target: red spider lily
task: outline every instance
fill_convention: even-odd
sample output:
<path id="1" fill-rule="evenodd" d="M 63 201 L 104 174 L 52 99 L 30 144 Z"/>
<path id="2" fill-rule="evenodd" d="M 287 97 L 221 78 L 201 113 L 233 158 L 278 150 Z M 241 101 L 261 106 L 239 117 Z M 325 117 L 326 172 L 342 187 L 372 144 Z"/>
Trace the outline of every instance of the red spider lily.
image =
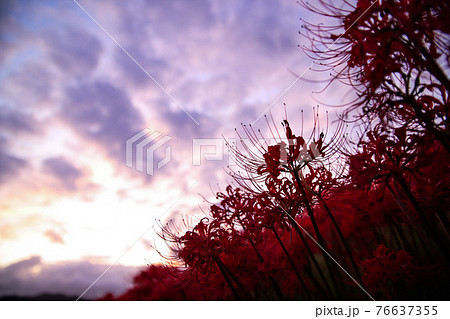
<path id="1" fill-rule="evenodd" d="M 292 174 L 293 170 L 308 170 L 309 167 L 328 166 L 336 176 L 341 174 L 337 154 L 344 140 L 345 128 L 343 122 L 339 120 L 333 135 L 328 137 L 328 113 L 326 114 L 327 124 L 324 131 L 320 131 L 319 112 L 314 107 L 313 112 L 313 128 L 308 137 L 298 136 L 293 133 L 287 120 L 283 121 L 285 132 L 283 139 L 275 124 L 266 117 L 267 125 L 271 133 L 271 140 L 277 143 L 273 145 L 268 145 L 268 139 L 264 138 L 260 131 L 256 131 L 250 126 L 242 125 L 246 138 L 239 135 L 242 145 L 242 150 L 236 145 L 228 145 L 230 153 L 235 159 L 237 164 L 242 171 L 229 171 L 231 175 L 240 187 L 250 192 L 254 191 L 261 192 L 265 190 L 264 186 L 267 175 L 274 179 Z"/>
<path id="2" fill-rule="evenodd" d="M 391 176 L 401 177 L 408 179 L 413 174 L 417 174 L 419 167 L 416 165 L 427 158 L 427 148 L 432 139 L 428 136 L 416 133 L 409 133 L 406 125 L 392 130 L 381 124 L 376 126 L 373 130 L 367 132 L 365 139 L 359 142 L 359 151 L 355 154 L 349 156 L 349 174 L 356 186 L 363 188 L 370 188 L 373 183 L 382 180 L 386 180 Z"/>
<path id="3" fill-rule="evenodd" d="M 406 251 L 396 251 L 389 249 L 384 245 L 380 245 L 375 251 L 373 255 L 374 258 L 362 261 L 361 264 L 364 273 L 363 278 L 366 286 L 373 295 L 378 292 L 382 292 L 385 297 L 391 297 L 389 291 L 390 286 L 402 283 L 407 286 L 412 285 L 417 278 L 419 268 L 414 265 L 415 262 L 413 257 Z"/>
<path id="4" fill-rule="evenodd" d="M 261 224 L 271 229 L 276 225 L 289 226 L 294 228 L 301 239 L 312 259 L 315 266 L 323 281 L 326 281 L 322 271 L 313 255 L 313 250 L 300 229 L 290 218 L 307 214 L 319 243 L 323 247 L 327 247 L 317 222 L 313 206 L 318 199 L 325 205 L 323 193 L 336 185 L 336 179 L 330 171 L 324 167 L 324 161 L 329 160 L 334 154 L 340 143 L 340 136 L 342 128 L 340 124 L 331 141 L 325 143 L 326 133 L 315 134 L 318 126 L 318 113 L 314 113 L 314 128 L 309 139 L 311 142 L 308 148 L 303 137 L 294 135 L 288 121 L 284 121 L 285 134 L 288 144 L 282 141 L 275 145 L 269 145 L 266 152 L 260 143 L 256 144 L 256 137 L 251 135 L 253 131 L 246 130 L 250 140 L 255 142 L 256 146 L 263 153 L 264 163 L 250 171 L 255 171 L 264 182 L 265 188 L 260 185 L 252 189 L 244 183 L 247 178 L 234 173 L 233 177 L 250 192 L 268 194 L 270 203 L 267 210 L 262 208 L 259 212 Z M 337 229 L 340 239 L 344 244 L 357 274 L 357 266 L 333 216 L 327 206 L 327 213 L 333 222 L 333 227 Z M 235 149 L 235 153 L 240 160 L 249 159 L 244 166 L 248 168 L 257 163 L 253 152 L 247 157 Z M 325 254 L 325 260 L 328 271 L 333 272 L 335 268 Z M 271 131 L 278 131 L 274 127 Z"/>
<path id="5" fill-rule="evenodd" d="M 286 144 L 283 142 L 277 145 L 268 146 L 268 151 L 263 156 L 265 161 L 265 165 L 258 166 L 257 173 L 262 174 L 268 173 L 271 177 L 276 179 L 280 175 L 283 170 L 281 166 L 281 150 L 284 150 Z"/>
<path id="6" fill-rule="evenodd" d="M 447 92 L 450 88 L 450 80 L 437 60 L 444 58 L 450 62 L 449 29 L 442 21 L 450 12 L 450 7 L 443 2 L 427 0 L 410 1 L 390 0 L 377 1 L 359 0 L 356 5 L 344 0 L 340 6 L 320 0 L 316 5 L 301 0 L 302 5 L 314 12 L 334 18 L 338 22 L 337 26 L 329 27 L 305 23 L 306 37 L 312 41 L 311 48 L 306 50 L 319 60 L 316 64 L 336 73 L 333 77 L 357 90 L 358 98 L 349 104 L 348 113 L 354 110 L 362 111 L 361 115 L 372 119 L 377 118 L 394 127 L 394 123 L 400 121 L 399 116 L 410 115 L 406 122 L 416 122 L 435 137 L 450 153 L 450 138 L 447 117 L 449 105 Z"/>
<path id="7" fill-rule="evenodd" d="M 346 64 L 347 68 L 343 70 L 337 75 L 340 79 L 349 81 L 353 85 L 357 82 L 364 84 L 373 92 L 389 75 L 405 68 L 426 69 L 448 87 L 448 79 L 435 64 L 436 59 L 441 55 L 448 57 L 449 47 L 445 34 L 449 34 L 449 28 L 443 21 L 450 11 L 449 6 L 441 2 L 426 0 L 413 1 L 393 0 L 374 1 L 364 0 L 359 0 L 356 5 L 348 1 L 343 0 L 339 5 L 320 0 L 316 5 L 305 1 L 299 1 L 302 5 L 311 11 L 333 18 L 337 21 L 339 25 L 329 27 L 305 22 L 306 37 L 310 38 L 312 42 L 312 49 L 305 51 L 320 57 L 321 65 L 327 66 L 332 69 Z M 335 45 L 326 51 L 332 44 Z"/>
<path id="8" fill-rule="evenodd" d="M 167 267 L 159 265 L 152 265 L 147 268 L 136 275 L 133 280 L 134 286 L 123 294 L 115 298 L 112 294 L 107 294 L 98 300 L 135 300 L 139 301 L 162 300 L 168 300 L 175 301 L 188 300 L 191 298 L 197 300 L 212 300 L 218 297 L 215 293 L 206 287 L 201 287 L 194 281 L 183 282 L 177 275 L 179 271 L 175 269 L 168 269 Z"/>

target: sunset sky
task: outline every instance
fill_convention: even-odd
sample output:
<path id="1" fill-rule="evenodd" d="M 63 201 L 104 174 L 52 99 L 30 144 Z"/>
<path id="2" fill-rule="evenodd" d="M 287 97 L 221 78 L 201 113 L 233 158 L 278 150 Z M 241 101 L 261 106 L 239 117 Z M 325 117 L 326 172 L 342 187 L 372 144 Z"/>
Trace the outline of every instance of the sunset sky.
<path id="1" fill-rule="evenodd" d="M 202 160 L 201 165 L 193 166 L 193 139 L 236 138 L 234 130 L 242 123 L 253 123 L 275 101 L 271 110 L 278 124 L 284 117 L 283 102 L 287 105 L 288 117 L 295 129 L 299 128 L 301 108 L 305 110 L 305 118 L 311 118 L 311 108 L 321 101 L 330 102 L 330 97 L 345 95 L 346 91 L 331 88 L 326 96 L 311 93 L 324 87 L 299 80 L 280 100 L 276 100 L 313 62 L 297 47 L 308 42 L 298 34 L 302 24 L 299 18 L 309 18 L 295 0 L 263 1 L 240 0 L 226 1 L 114 1 L 2 1 L 0 21 L 0 197 L 0 295 L 31 295 L 46 292 L 80 295 L 110 264 L 117 262 L 85 296 L 93 299 L 108 291 L 119 292 L 126 289 L 138 268 L 161 260 L 153 245 L 163 252 L 165 248 L 152 227 L 156 219 L 195 222 L 214 198 L 213 193 L 224 189 L 230 181 L 224 170 L 228 159 L 212 161 Z M 171 160 L 151 176 L 125 165 L 125 141 L 146 128 L 170 137 Z M 254 124 L 265 132 L 267 127 L 263 118 Z M 165 147 L 155 153 L 157 160 L 165 158 Z M 309 71 L 303 78 L 313 79 L 316 75 Z"/>

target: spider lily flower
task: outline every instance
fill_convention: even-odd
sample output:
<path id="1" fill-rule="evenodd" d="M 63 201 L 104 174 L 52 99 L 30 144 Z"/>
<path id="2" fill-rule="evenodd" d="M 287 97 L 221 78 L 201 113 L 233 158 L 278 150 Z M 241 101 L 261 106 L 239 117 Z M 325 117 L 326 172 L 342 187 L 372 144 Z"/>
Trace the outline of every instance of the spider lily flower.
<path id="1" fill-rule="evenodd" d="M 314 60 L 319 71 L 330 72 L 332 79 L 328 85 L 337 80 L 351 87 L 356 93 L 355 99 L 345 104 L 347 114 L 355 114 L 361 120 L 368 119 L 380 119 L 394 127 L 403 116 L 409 116 L 408 121 L 416 122 L 425 130 L 431 133 L 450 153 L 450 136 L 446 119 L 448 112 L 448 93 L 450 89 L 450 81 L 448 74 L 439 61 L 450 61 L 449 28 L 444 22 L 446 16 L 450 15 L 450 8 L 445 2 L 429 0 L 408 1 L 398 0 L 384 0 L 377 2 L 366 0 L 360 0 L 355 3 L 345 0 L 338 5 L 328 1 L 320 0 L 316 2 L 301 0 L 300 4 L 312 12 L 327 16 L 337 21 L 336 25 L 326 26 L 305 22 L 302 33 L 312 44 L 302 49 Z"/>
<path id="2" fill-rule="evenodd" d="M 248 191 L 255 191 L 260 192 L 265 189 L 267 178 L 276 179 L 282 178 L 290 175 L 295 171 L 305 175 L 318 167 L 327 167 L 336 177 L 342 173 L 342 161 L 340 157 L 340 149 L 345 141 L 345 124 L 340 119 L 332 136 L 328 137 L 328 129 L 329 125 L 328 112 L 326 114 L 326 126 L 324 131 L 320 131 L 320 125 L 318 109 L 313 108 L 313 127 L 308 137 L 298 136 L 293 133 L 288 120 L 284 120 L 282 124 L 284 128 L 284 137 L 283 139 L 271 116 L 265 119 L 271 135 L 270 139 L 264 138 L 260 130 L 256 131 L 250 126 L 242 125 L 244 135 L 237 133 L 241 142 L 241 149 L 236 145 L 227 144 L 230 154 L 238 164 L 239 170 L 234 170 L 231 166 L 229 173 L 240 187 Z"/>
<path id="3" fill-rule="evenodd" d="M 370 293 L 374 295 L 381 292 L 385 296 L 392 298 L 397 296 L 391 296 L 389 290 L 385 287 L 394 285 L 403 284 L 411 285 L 414 281 L 418 280 L 418 272 L 420 267 L 416 266 L 416 260 L 406 251 L 401 250 L 397 251 L 388 248 L 384 245 L 379 245 L 373 254 L 373 258 L 367 259 L 360 262 L 361 266 L 364 271 L 364 281 Z"/>

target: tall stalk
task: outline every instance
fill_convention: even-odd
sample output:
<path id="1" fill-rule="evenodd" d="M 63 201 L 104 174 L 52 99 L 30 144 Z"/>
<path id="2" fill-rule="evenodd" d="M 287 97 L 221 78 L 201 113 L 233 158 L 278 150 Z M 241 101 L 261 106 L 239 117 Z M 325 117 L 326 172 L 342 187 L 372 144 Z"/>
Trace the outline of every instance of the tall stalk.
<path id="1" fill-rule="evenodd" d="M 269 274 L 269 278 L 271 282 L 271 284 L 279 300 L 285 300 L 284 296 L 277 282 L 273 276 Z M 263 266 L 267 263 L 266 262 L 257 248 L 256 245 L 250 236 L 247 236 L 247 239 L 250 243 L 258 259 Z M 244 231 L 246 230 L 246 229 L 239 216 L 237 216 L 237 218 L 240 224 Z"/>
<path id="2" fill-rule="evenodd" d="M 315 218 L 314 213 L 310 204 L 304 187 L 301 181 L 297 170 L 294 169 L 293 171 L 297 186 L 297 189 L 304 198 L 303 204 L 305 205 L 316 235 L 319 243 L 324 249 L 326 246 L 325 241 L 320 231 Z M 336 267 L 334 267 L 330 262 L 329 257 L 322 253 L 327 268 L 330 276 L 337 275 Z M 333 283 L 333 285 L 336 290 L 336 287 Z"/>
<path id="3" fill-rule="evenodd" d="M 317 196 L 322 203 L 326 212 L 339 236 L 340 240 L 343 245 L 346 252 L 349 258 L 354 269 L 356 275 L 361 285 L 365 288 L 364 285 L 361 274 L 360 274 L 359 270 L 352 253 L 347 241 L 344 236 L 334 217 L 325 201 L 321 195 L 317 193 Z"/>
<path id="4" fill-rule="evenodd" d="M 213 259 L 218 267 L 221 273 L 231 290 L 237 301 L 238 300 L 242 300 L 242 299 L 238 293 L 232 282 L 227 273 L 225 269 L 225 266 L 222 261 L 218 258 L 217 257 L 213 257 Z"/>
<path id="5" fill-rule="evenodd" d="M 429 222 L 426 216 L 422 210 L 417 200 L 414 195 L 411 191 L 406 182 L 403 178 L 397 174 L 393 174 L 394 178 L 400 185 L 402 189 L 406 195 L 410 203 L 413 207 L 418 215 L 421 219 L 425 231 L 430 237 L 432 241 L 435 245 L 441 252 L 448 262 L 450 263 L 450 257 L 448 253 L 450 245 L 448 243 L 444 243 L 442 238 L 436 230 L 434 230 L 432 226 Z"/>
<path id="6" fill-rule="evenodd" d="M 270 227 L 283 251 L 289 263 L 301 285 L 305 291 L 309 299 L 313 299 L 303 279 L 298 271 L 296 266 L 292 259 L 292 258 L 287 250 L 284 245 L 278 233 L 275 228 L 276 227 Z M 320 291 L 321 289 L 324 296 L 325 296 L 323 289 L 317 281 L 316 282 Z"/>
<path id="7" fill-rule="evenodd" d="M 289 222 L 299 236 L 309 255 L 310 256 L 314 266 L 328 291 L 331 296 L 334 296 L 334 293 L 325 277 L 325 276 L 314 255 L 312 251 L 301 230 L 295 221 L 291 220 L 292 217 L 283 209 L 282 209 L 284 213 L 288 215 L 290 218 L 289 217 Z"/>

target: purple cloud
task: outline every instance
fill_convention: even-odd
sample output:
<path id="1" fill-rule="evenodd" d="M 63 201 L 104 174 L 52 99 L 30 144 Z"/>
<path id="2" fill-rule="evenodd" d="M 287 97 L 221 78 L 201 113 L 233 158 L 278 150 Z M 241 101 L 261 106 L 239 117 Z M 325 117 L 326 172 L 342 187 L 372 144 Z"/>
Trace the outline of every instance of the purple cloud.
<path id="1" fill-rule="evenodd" d="M 139 111 L 135 109 L 126 93 L 122 90 L 108 83 L 100 82 L 87 83 L 67 88 L 66 93 L 66 102 L 60 115 L 63 118 L 69 123 L 74 131 L 83 137 L 91 141 L 97 143 L 112 157 L 117 161 L 123 162 L 124 156 L 124 142 L 129 138 L 141 130 L 144 124 L 143 119 Z"/>
<path id="2" fill-rule="evenodd" d="M 102 49 L 101 41 L 84 30 L 71 27 L 67 27 L 65 28 L 53 29 L 45 32 L 42 38 L 46 43 L 46 47 L 49 55 L 49 60 L 55 64 L 61 70 L 71 76 L 84 76 L 88 73 L 93 71 L 99 62 Z"/>
<path id="3" fill-rule="evenodd" d="M 84 175 L 82 171 L 76 168 L 74 165 L 64 158 L 60 157 L 46 159 L 43 163 L 43 171 L 50 174 L 58 180 L 59 184 L 63 186 L 65 190 L 72 191 L 77 190 L 76 181 Z"/>
<path id="4" fill-rule="evenodd" d="M 6 130 L 7 131 L 14 134 L 22 132 L 31 133 L 36 133 L 37 129 L 37 126 L 34 120 L 28 115 L 19 111 L 3 106 L 0 106 L 0 126 L 4 134 Z"/>
<path id="5" fill-rule="evenodd" d="M 0 150 L 0 184 L 5 183 L 14 177 L 19 171 L 27 166 L 27 161 L 12 155 L 8 154 L 2 150 Z"/>
<path id="6" fill-rule="evenodd" d="M 149 76 L 121 49 L 117 47 L 114 51 L 114 59 L 117 69 L 120 73 L 122 79 L 126 79 L 127 84 L 135 88 L 154 87 L 154 90 L 160 90 Z M 151 49 L 143 52 L 143 48 L 139 48 L 138 46 L 127 47 L 127 50 L 137 62 L 143 66 L 145 70 L 155 78 L 159 83 L 164 77 L 165 73 L 169 68 L 169 63 L 162 57 L 158 58 L 153 55 Z"/>
<path id="7" fill-rule="evenodd" d="M 36 296 L 44 293 L 77 296 L 81 295 L 84 291 L 109 265 L 105 264 L 92 263 L 87 260 L 61 262 L 54 264 L 47 264 L 42 261 L 40 256 L 33 256 L 0 269 L 0 296 Z M 84 298 L 95 299 L 100 297 L 109 292 L 119 294 L 125 291 L 131 283 L 132 276 L 142 268 L 115 265 L 87 292 Z"/>

